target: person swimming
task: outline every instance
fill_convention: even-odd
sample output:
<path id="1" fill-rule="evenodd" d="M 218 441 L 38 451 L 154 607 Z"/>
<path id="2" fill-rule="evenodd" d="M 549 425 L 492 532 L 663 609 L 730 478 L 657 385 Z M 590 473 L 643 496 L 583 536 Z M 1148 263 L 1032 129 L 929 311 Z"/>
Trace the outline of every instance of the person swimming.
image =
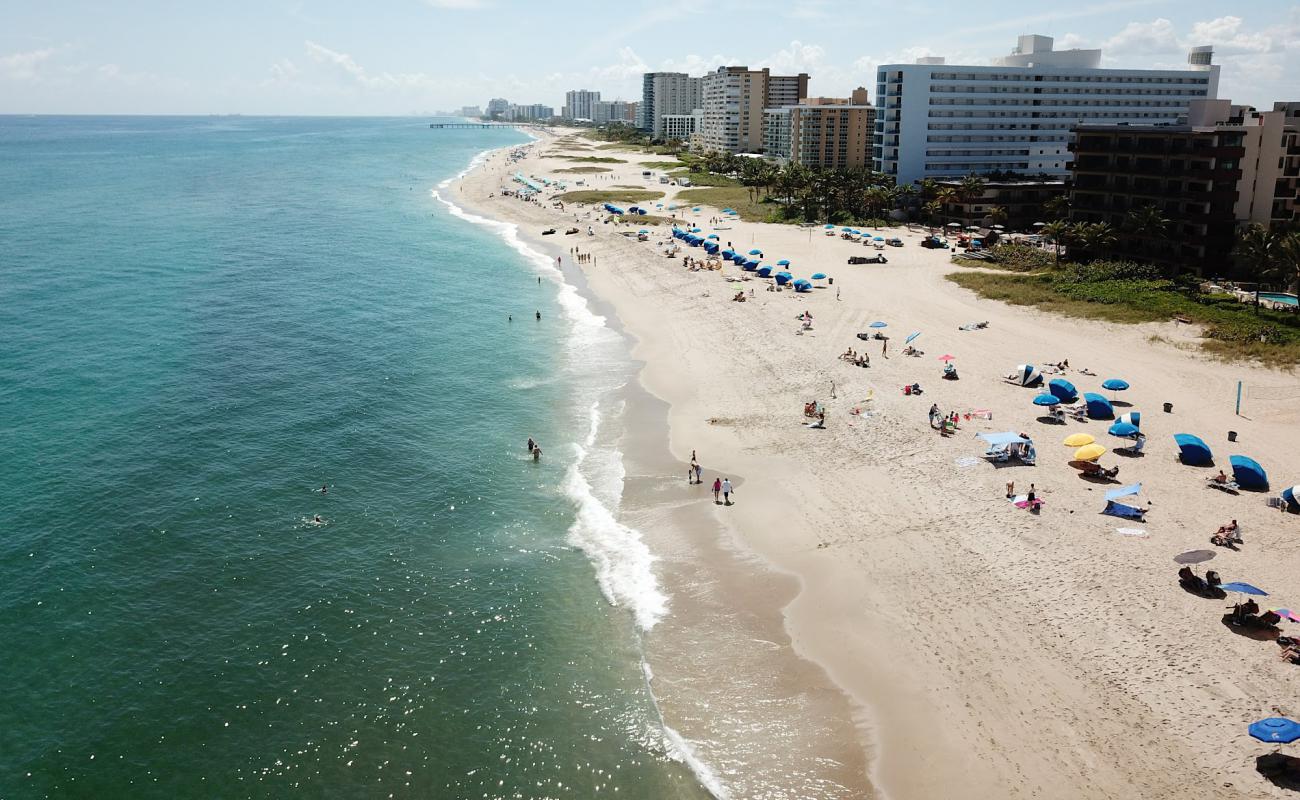
<path id="1" fill-rule="evenodd" d="M 540 321 L 541 317 L 540 310 L 539 310 L 535 312 L 535 318 Z"/>
<path id="2" fill-rule="evenodd" d="M 313 524 L 323 524 L 323 519 L 319 515 L 315 515 L 313 519 Z"/>
<path id="3" fill-rule="evenodd" d="M 320 492 L 322 494 L 326 494 L 327 492 L 327 485 L 322 485 Z"/>

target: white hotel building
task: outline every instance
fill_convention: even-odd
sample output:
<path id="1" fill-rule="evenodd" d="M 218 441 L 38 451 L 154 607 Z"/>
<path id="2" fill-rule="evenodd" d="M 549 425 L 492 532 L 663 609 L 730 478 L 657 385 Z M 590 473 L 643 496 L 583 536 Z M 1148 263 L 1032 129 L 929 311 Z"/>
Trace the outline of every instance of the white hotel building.
<path id="1" fill-rule="evenodd" d="M 1029 35 L 1020 37 L 1013 53 L 986 66 L 945 65 L 943 58 L 922 58 L 915 64 L 883 65 L 878 69 L 876 134 L 874 152 L 875 169 L 894 176 L 899 185 L 924 179 L 993 172 L 1065 176 L 1071 127 L 1079 124 L 1176 124 L 1192 100 L 1217 98 L 1219 67 L 1212 64 L 1210 47 L 1193 48 L 1188 58 L 1190 68 L 1174 70 L 1101 69 L 1101 50 L 1052 50 L 1052 37 Z"/>

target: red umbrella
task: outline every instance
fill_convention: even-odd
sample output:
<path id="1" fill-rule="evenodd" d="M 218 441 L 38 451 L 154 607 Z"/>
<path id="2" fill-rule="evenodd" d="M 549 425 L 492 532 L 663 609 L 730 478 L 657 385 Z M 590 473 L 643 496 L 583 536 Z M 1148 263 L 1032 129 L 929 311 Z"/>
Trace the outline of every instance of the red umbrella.
<path id="1" fill-rule="evenodd" d="M 949 354 L 945 354 L 937 359 L 941 361 L 947 362 L 951 361 L 955 359 L 955 357 Z"/>

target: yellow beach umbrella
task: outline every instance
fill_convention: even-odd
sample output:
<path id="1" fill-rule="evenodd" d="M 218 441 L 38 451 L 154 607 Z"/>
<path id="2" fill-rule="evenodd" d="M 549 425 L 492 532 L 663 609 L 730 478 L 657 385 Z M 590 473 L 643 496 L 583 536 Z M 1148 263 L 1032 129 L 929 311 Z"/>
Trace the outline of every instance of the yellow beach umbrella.
<path id="1" fill-rule="evenodd" d="M 1095 439 L 1092 435 L 1085 433 L 1076 433 L 1066 437 L 1063 441 L 1064 445 L 1078 448 L 1094 443 Z"/>
<path id="2" fill-rule="evenodd" d="M 1097 444 L 1089 444 L 1076 450 L 1074 456 L 1075 460 L 1088 461 L 1095 461 L 1107 452 L 1106 448 Z"/>

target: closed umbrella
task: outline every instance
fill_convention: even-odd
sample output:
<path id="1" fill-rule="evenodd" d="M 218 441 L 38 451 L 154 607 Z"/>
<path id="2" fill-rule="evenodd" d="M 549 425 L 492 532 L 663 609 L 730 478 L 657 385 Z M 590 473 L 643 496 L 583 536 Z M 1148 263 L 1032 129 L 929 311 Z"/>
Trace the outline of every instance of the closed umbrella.
<path id="1" fill-rule="evenodd" d="M 1054 406 L 1060 404 L 1060 399 L 1050 394 L 1043 394 L 1036 396 L 1033 400 L 1033 404 L 1040 406 Z"/>
<path id="2" fill-rule="evenodd" d="M 1107 452 L 1106 448 L 1098 444 L 1094 443 L 1078 448 L 1074 454 L 1074 459 L 1081 461 L 1094 461 L 1098 459 Z"/>
<path id="3" fill-rule="evenodd" d="M 905 339 L 905 344 L 909 344 L 923 333 L 919 331 L 911 334 Z"/>
<path id="4" fill-rule="evenodd" d="M 1095 439 L 1092 435 L 1085 433 L 1076 433 L 1066 437 L 1063 441 L 1064 445 L 1076 448 L 1095 443 Z"/>

